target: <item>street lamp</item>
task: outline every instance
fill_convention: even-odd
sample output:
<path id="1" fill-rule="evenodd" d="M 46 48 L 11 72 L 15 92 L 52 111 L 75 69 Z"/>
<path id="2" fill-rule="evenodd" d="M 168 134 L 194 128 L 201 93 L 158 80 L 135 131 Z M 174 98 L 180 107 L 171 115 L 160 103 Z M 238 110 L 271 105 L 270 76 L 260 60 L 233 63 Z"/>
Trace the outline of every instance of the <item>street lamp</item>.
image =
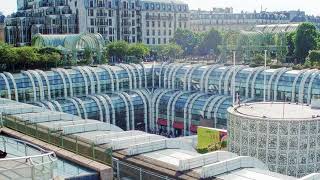
<path id="1" fill-rule="evenodd" d="M 264 50 L 264 82 L 263 97 L 263 101 L 266 102 L 266 72 L 267 66 L 266 68 L 267 62 L 267 50 Z"/>

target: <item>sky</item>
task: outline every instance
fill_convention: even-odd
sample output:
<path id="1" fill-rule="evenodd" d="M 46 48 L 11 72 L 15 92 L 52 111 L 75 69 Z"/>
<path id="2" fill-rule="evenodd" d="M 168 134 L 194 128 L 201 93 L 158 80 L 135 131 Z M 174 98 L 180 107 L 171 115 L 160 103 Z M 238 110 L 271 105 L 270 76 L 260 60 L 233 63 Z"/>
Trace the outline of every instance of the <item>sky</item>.
<path id="1" fill-rule="evenodd" d="M 307 14 L 320 16 L 320 0 L 182 0 L 188 3 L 191 9 L 198 9 L 209 10 L 213 7 L 233 7 L 235 12 L 239 12 L 243 11 L 252 12 L 255 10 L 259 12 L 262 6 L 263 10 L 267 9 L 267 11 L 290 10 L 301 10 L 306 12 Z M 0 0 L 0 9 L 6 16 L 16 11 L 16 0 Z"/>

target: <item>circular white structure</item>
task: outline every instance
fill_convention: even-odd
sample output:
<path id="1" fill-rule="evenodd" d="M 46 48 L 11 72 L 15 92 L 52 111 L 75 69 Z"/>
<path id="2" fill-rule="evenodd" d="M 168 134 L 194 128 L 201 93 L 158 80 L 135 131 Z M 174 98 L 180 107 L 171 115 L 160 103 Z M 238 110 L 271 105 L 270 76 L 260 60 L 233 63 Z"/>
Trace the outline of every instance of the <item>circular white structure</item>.
<path id="1" fill-rule="evenodd" d="M 266 164 L 267 164 L 270 170 L 276 172 L 292 176 L 300 177 L 315 172 L 320 172 L 320 110 L 301 105 L 285 103 L 277 103 L 266 102 L 262 103 L 241 104 L 240 106 L 228 108 L 228 137 L 229 135 L 228 150 L 242 156 L 251 156 L 259 159 Z"/>

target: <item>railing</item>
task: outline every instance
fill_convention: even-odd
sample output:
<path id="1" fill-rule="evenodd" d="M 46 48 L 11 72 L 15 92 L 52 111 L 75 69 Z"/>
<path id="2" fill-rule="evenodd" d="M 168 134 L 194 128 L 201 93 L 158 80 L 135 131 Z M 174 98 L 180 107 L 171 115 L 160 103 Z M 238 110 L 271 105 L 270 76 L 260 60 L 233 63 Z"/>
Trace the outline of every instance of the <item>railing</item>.
<path id="1" fill-rule="evenodd" d="M 112 164 L 113 168 L 114 176 L 116 179 L 125 179 L 125 178 L 141 180 L 173 180 L 167 176 L 165 176 L 149 171 L 133 165 L 123 162 L 115 158 L 112 159 Z"/>
<path id="2" fill-rule="evenodd" d="M 1 174 L 14 179 L 24 178 L 37 179 L 40 177 L 44 179 L 53 179 L 53 171 L 56 164 L 57 159 L 55 153 L 47 151 L 39 147 L 24 141 L 7 137 L 2 136 L 0 142 L 0 146 L 2 145 L 5 152 L 7 152 L 9 156 L 14 156 L 8 158 L 0 159 L 0 178 Z M 15 153 L 12 152 L 15 151 Z"/>
<path id="3" fill-rule="evenodd" d="M 3 113 L 0 120 L 2 128 L 4 126 L 22 133 L 38 139 L 48 143 L 67 150 L 79 155 L 89 158 L 107 165 L 111 165 L 112 149 L 93 144 L 95 142 L 90 142 L 72 135 L 67 135 L 63 134 L 61 130 L 51 130 L 47 128 L 37 124 L 26 121 L 22 121 L 15 117 Z"/>

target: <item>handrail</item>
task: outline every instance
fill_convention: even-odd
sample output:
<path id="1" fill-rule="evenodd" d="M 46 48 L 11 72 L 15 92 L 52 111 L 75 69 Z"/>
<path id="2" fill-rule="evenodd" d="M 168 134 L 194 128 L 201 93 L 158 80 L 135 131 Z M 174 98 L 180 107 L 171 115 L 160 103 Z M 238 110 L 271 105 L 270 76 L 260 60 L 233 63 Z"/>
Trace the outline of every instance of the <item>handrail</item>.
<path id="1" fill-rule="evenodd" d="M 24 159 L 29 159 L 32 164 L 33 165 L 37 164 L 33 162 L 32 159 L 35 158 L 41 157 L 48 156 L 50 160 L 50 161 L 54 162 L 53 161 L 57 160 L 56 155 L 53 151 L 49 151 L 45 150 L 42 148 L 33 144 L 29 143 L 28 142 L 13 138 L 7 137 L 3 137 L 1 138 L 5 141 L 0 141 L 0 143 L 1 143 L 5 142 L 5 144 L 11 144 L 20 143 L 24 145 L 24 146 L 28 146 L 40 151 L 38 152 L 42 154 L 34 155 L 17 157 L 9 158 L 0 159 L 0 163 L 3 162 L 8 161 L 12 161 Z M 10 142 L 9 143 L 9 139 L 15 142 L 15 143 Z M 7 138 L 8 140 L 6 140 Z M 39 164 L 41 164 L 40 162 Z"/>

